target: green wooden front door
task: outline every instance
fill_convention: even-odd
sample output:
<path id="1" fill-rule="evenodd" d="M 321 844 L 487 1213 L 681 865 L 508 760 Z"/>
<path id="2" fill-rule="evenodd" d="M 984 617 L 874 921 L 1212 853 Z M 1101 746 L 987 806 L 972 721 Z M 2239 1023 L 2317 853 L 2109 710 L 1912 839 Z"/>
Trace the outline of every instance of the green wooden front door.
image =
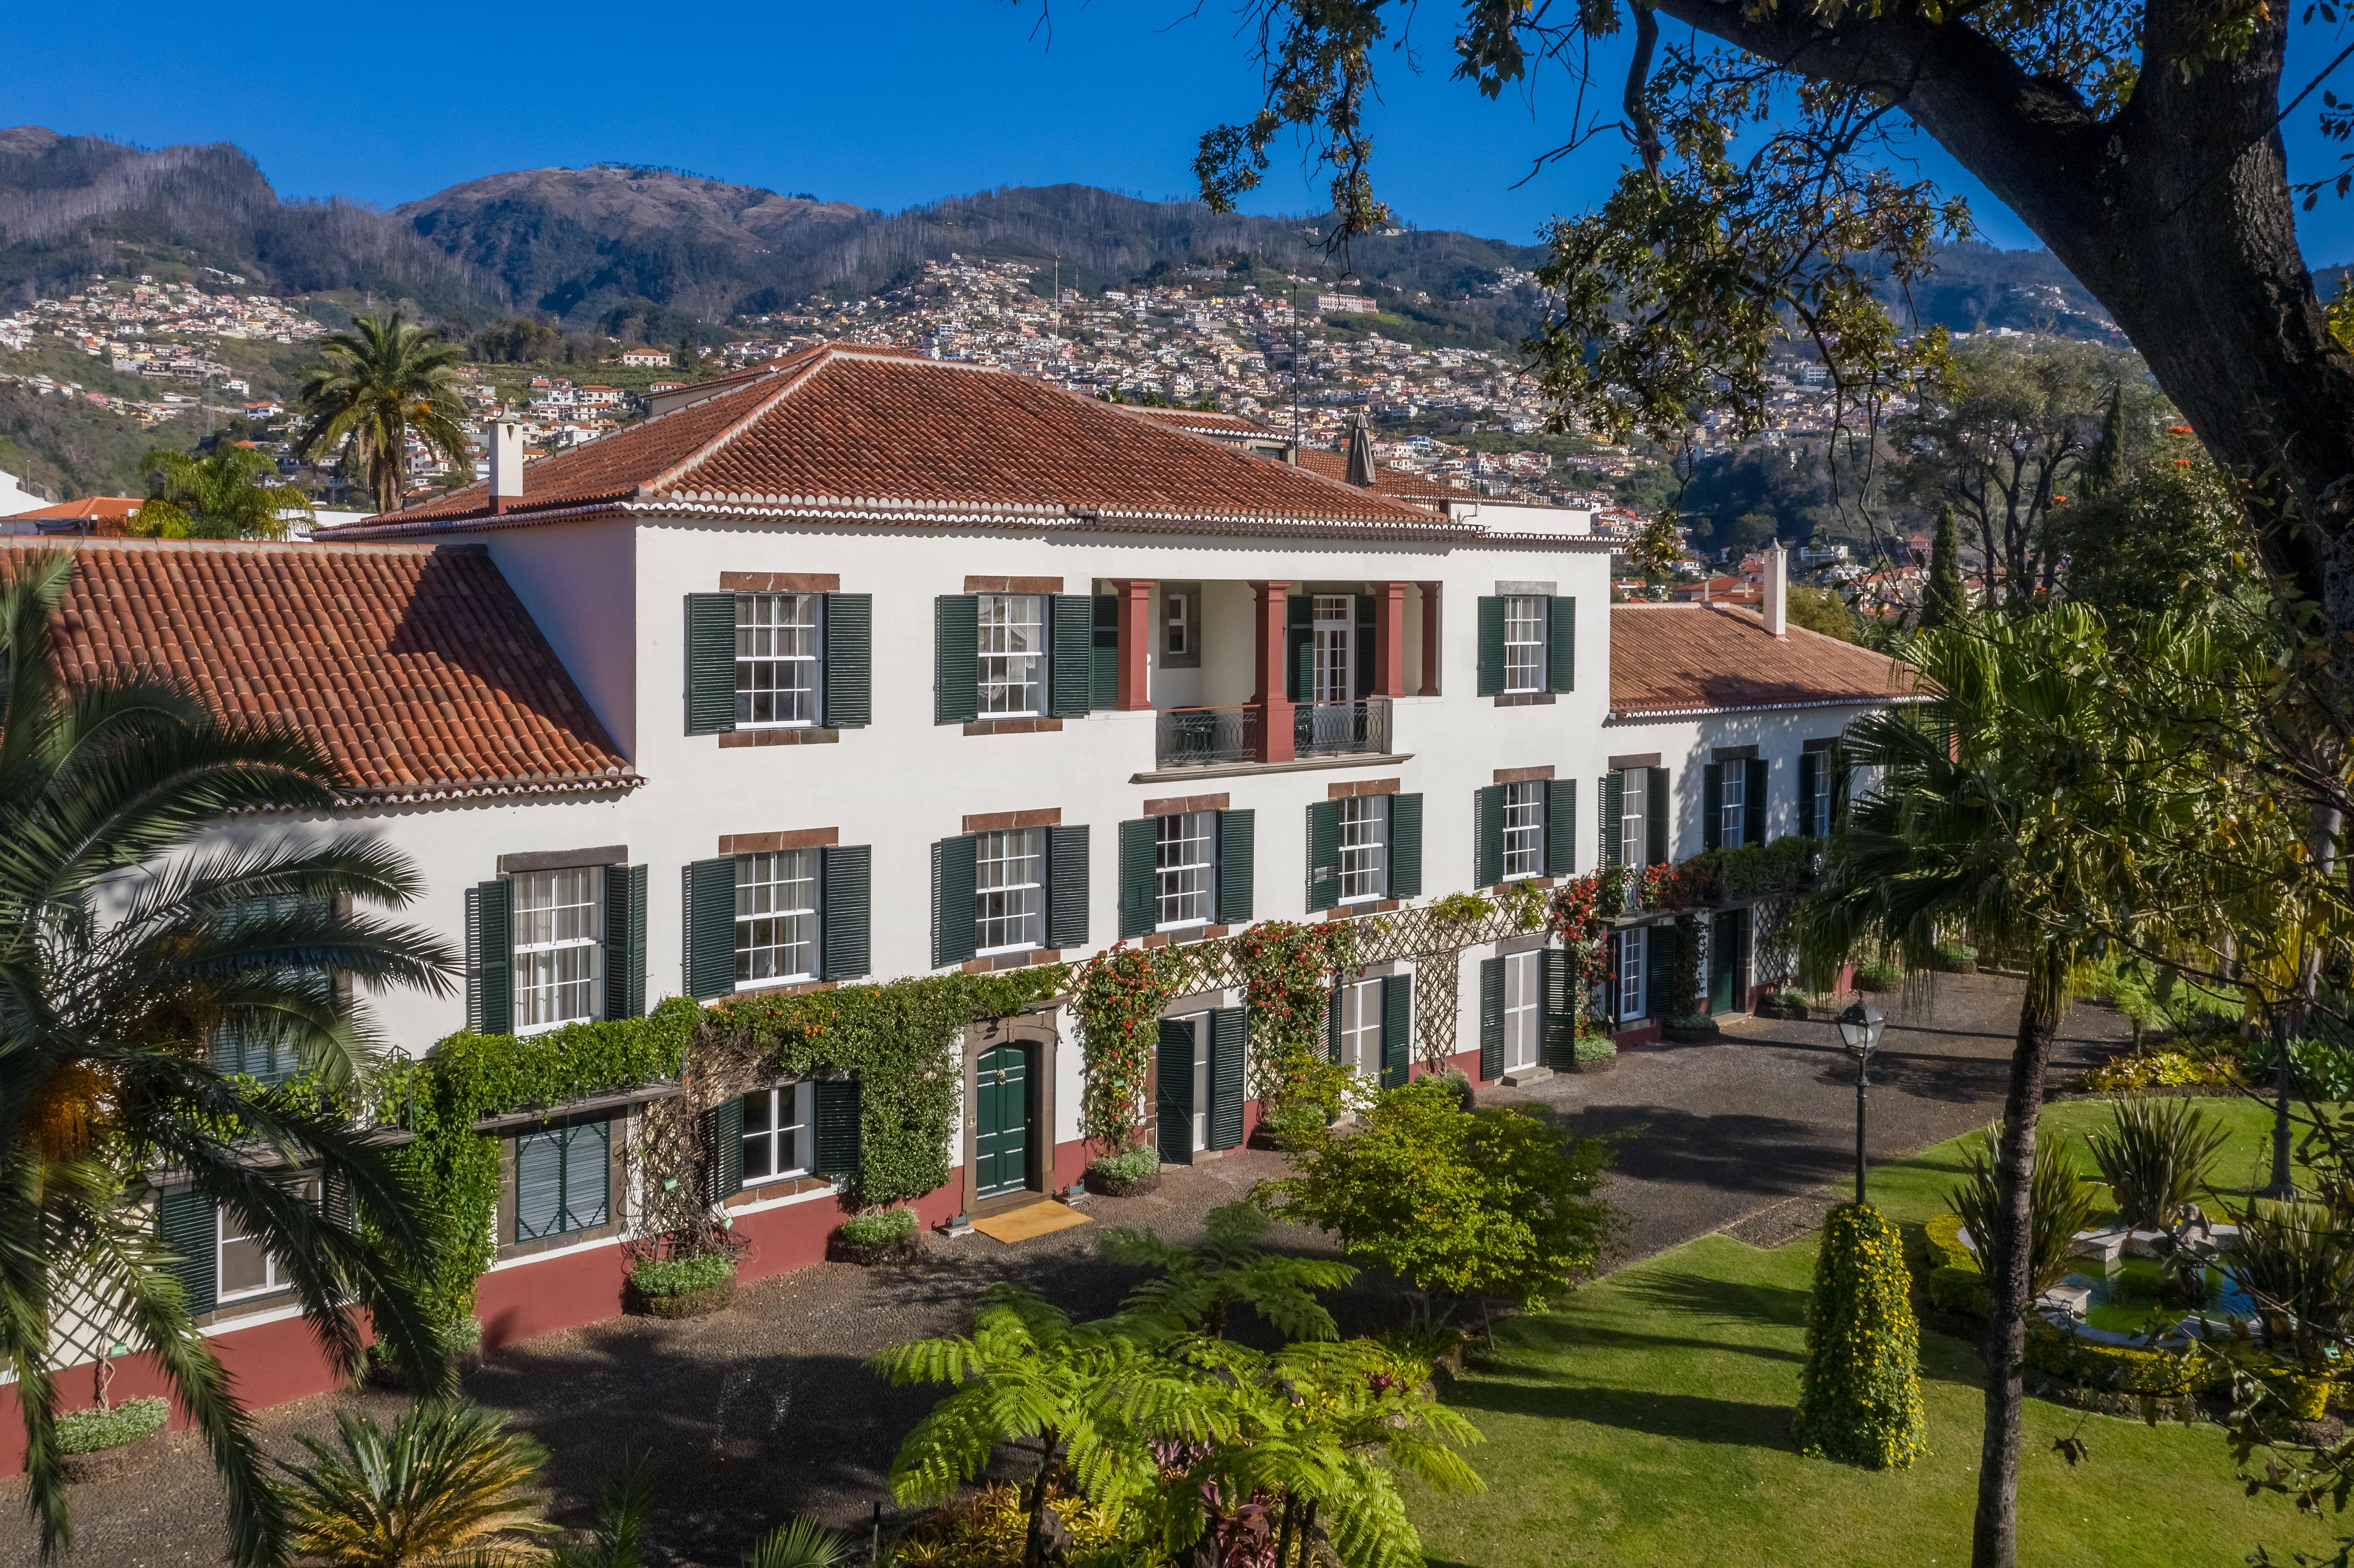
<path id="1" fill-rule="evenodd" d="M 1728 910 L 1715 915 L 1711 937 L 1709 957 L 1709 1002 L 1712 1014 L 1735 1011 L 1746 1002 L 1747 937 L 1745 910 Z"/>
<path id="2" fill-rule="evenodd" d="M 1031 1104 L 1027 1047 L 1005 1044 L 981 1054 L 976 1068 L 977 1110 L 975 1139 L 976 1197 L 984 1200 L 1028 1187 Z"/>

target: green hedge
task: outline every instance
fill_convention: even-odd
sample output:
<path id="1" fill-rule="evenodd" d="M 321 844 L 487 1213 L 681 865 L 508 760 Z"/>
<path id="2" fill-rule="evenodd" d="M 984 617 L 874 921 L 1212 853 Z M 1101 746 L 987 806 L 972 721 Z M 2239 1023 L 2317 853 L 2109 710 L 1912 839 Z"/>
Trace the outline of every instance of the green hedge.
<path id="1" fill-rule="evenodd" d="M 2172 1397 L 2200 1393 L 2224 1385 L 2230 1378 L 2230 1366 L 2212 1355 L 2191 1360 L 2166 1351 L 2098 1343 L 2060 1330 L 2039 1318 L 2031 1317 L 2025 1354 L 2029 1364 L 2056 1380 L 2094 1389 L 2140 1396 Z"/>
<path id="2" fill-rule="evenodd" d="M 57 1450 L 64 1456 L 100 1452 L 139 1441 L 163 1430 L 169 1420 L 169 1405 L 162 1396 L 128 1400 L 107 1411 L 83 1410 L 65 1413 L 57 1418 L 55 1435 Z"/>
<path id="3" fill-rule="evenodd" d="M 1947 1211 L 1930 1219 L 1924 1227 L 1926 1243 L 1925 1290 L 1931 1303 L 1943 1310 L 1981 1319 L 1988 1314 L 1991 1301 L 1983 1271 L 1975 1255 L 1960 1244 L 1959 1234 L 1964 1227 L 1960 1217 Z"/>
<path id="4" fill-rule="evenodd" d="M 1903 1239 L 1898 1228 L 1868 1205 L 1845 1204 L 1832 1210 L 1826 1221 L 1808 1314 L 1807 1351 L 1794 1429 L 1803 1452 L 1876 1469 L 1908 1467 L 1927 1453 L 1925 1413 L 1919 1387 L 1919 1334 L 1910 1302 L 1910 1278 L 1903 1255 Z"/>

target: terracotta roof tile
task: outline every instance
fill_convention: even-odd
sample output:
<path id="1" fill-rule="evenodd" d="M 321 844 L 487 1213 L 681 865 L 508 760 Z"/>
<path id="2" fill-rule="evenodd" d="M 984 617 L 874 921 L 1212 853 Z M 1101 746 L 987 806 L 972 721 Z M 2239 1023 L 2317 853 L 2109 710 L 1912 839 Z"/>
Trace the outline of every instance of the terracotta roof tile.
<path id="1" fill-rule="evenodd" d="M 1468 504 L 1479 499 L 1469 493 L 1431 480 L 1412 471 L 1374 464 L 1375 490 L 1381 494 L 1411 503 Z M 1346 454 L 1303 448 L 1299 455 L 1300 465 L 1311 472 L 1345 483 L 1348 465 Z"/>
<path id="2" fill-rule="evenodd" d="M 1899 699 L 1912 694 L 1912 684 L 1900 665 L 1882 654 L 1792 625 L 1784 640 L 1766 636 L 1761 616 L 1754 611 L 1712 604 L 1613 605 L 1610 622 L 1610 706 L 1614 715 L 1777 708 Z"/>
<path id="3" fill-rule="evenodd" d="M 305 545 L 0 539 L 0 573 L 12 569 L 15 552 L 56 546 L 72 549 L 78 568 L 60 609 L 58 646 L 70 685 L 134 675 L 174 680 L 190 688 L 225 716 L 306 729 L 345 769 L 355 801 L 635 787 L 639 780 L 486 553 L 476 547 L 324 548 Z"/>

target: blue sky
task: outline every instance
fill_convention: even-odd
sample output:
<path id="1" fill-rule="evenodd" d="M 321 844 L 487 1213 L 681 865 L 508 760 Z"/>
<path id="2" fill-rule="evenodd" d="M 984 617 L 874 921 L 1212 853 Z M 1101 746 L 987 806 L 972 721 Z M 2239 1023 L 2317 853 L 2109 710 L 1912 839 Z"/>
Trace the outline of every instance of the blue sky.
<path id="1" fill-rule="evenodd" d="M 249 151 L 281 194 L 397 203 L 499 169 L 620 160 L 661 164 L 886 209 L 1001 185 L 1082 182 L 1157 197 L 1188 193 L 1193 142 L 1203 129 L 1253 110 L 1257 88 L 1231 0 L 1108 0 L 1056 6 L 1052 42 L 1033 35 L 1036 0 L 906 0 L 886 8 L 783 2 L 662 6 L 600 0 L 526 9 L 425 0 L 399 8 L 331 6 L 298 20 L 282 9 L 192 13 L 183 0 L 17 0 L 0 70 L 0 123 L 35 123 L 151 144 L 227 140 Z M 1574 212 L 1607 191 L 1624 146 L 1611 137 L 1514 189 L 1533 156 L 1565 139 L 1572 126 L 1571 90 L 1557 75 L 1530 95 L 1490 101 L 1447 78 L 1450 5 L 1425 8 L 1421 74 L 1385 61 L 1383 103 L 1373 116 L 1382 190 L 1405 219 L 1527 243 L 1550 214 Z M 1933 147 L 1924 147 L 1921 171 L 1969 198 L 1986 237 L 2009 246 L 2032 237 Z M 2317 264 L 2354 255 L 2354 207 L 2327 199 L 2304 228 L 2307 255 Z M 1257 210 L 1306 211 L 1321 204 L 1294 158 L 1279 158 Z M 2333 172 L 2338 149 L 2321 144 L 2303 111 L 2289 124 L 2298 172 Z M 2325 58 L 2326 34 L 2298 51 Z"/>

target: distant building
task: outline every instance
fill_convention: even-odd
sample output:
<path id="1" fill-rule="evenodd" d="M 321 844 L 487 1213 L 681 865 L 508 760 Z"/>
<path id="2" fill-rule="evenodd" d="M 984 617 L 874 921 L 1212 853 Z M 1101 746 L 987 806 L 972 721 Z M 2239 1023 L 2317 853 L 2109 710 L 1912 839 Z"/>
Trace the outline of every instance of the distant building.
<path id="1" fill-rule="evenodd" d="M 1315 308 L 1319 313 L 1375 313 L 1378 309 L 1373 299 L 1365 295 L 1331 293 L 1317 295 Z"/>
<path id="2" fill-rule="evenodd" d="M 624 350 L 619 357 L 619 362 L 625 366 L 651 368 L 667 368 L 673 364 L 670 351 L 653 347 L 636 347 Z"/>

